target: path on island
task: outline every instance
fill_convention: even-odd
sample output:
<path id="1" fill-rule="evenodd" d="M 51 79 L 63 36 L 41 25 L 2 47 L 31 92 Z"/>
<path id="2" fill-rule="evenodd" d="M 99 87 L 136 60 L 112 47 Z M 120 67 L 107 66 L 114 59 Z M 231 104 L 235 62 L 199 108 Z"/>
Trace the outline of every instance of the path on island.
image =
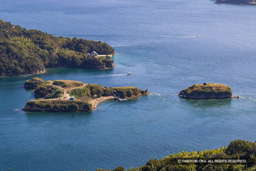
<path id="1" fill-rule="evenodd" d="M 87 85 L 89 84 L 85 84 L 83 85 L 78 87 L 64 88 L 60 86 L 58 86 L 51 84 L 52 86 L 60 89 L 63 90 L 63 96 L 61 98 L 47 99 L 48 100 L 69 100 L 71 97 L 69 93 L 67 92 L 71 92 L 74 89 L 78 88 L 82 88 L 86 86 Z M 117 99 L 116 98 L 115 96 L 104 96 L 106 97 L 95 98 L 90 100 L 88 103 L 92 105 L 92 109 L 95 110 L 98 104 L 99 104 L 105 101 Z"/>
<path id="2" fill-rule="evenodd" d="M 63 90 L 63 97 L 62 95 L 61 100 L 69 100 L 71 97 L 69 93 L 68 94 L 68 90 L 70 92 L 74 89 L 78 88 L 82 88 L 86 86 L 88 84 L 83 84 L 83 85 L 78 87 L 64 88 L 63 87 L 51 84 L 52 86 L 60 89 Z M 57 97 L 56 99 L 58 99 Z"/>
<path id="3" fill-rule="evenodd" d="M 66 89 L 64 89 L 64 94 L 62 98 L 62 100 L 69 100 L 70 98 L 70 94 L 68 94 Z"/>
<path id="4" fill-rule="evenodd" d="M 66 92 L 71 92 L 73 89 L 82 88 L 86 86 L 87 85 L 89 84 L 84 84 L 81 86 L 68 88 L 64 88 L 60 87 L 62 90 L 63 88 L 64 94 L 62 98 L 62 100 L 69 100 L 71 97 L 69 93 Z"/>

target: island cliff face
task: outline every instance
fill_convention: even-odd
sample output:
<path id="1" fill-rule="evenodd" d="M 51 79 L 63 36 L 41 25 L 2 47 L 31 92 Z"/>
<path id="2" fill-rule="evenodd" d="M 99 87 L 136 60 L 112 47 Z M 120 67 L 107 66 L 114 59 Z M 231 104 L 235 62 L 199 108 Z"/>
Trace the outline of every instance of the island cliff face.
<path id="1" fill-rule="evenodd" d="M 111 60 L 111 56 L 115 53 L 113 48 L 106 43 L 103 43 L 99 41 L 91 41 L 83 39 L 58 37 L 36 30 L 27 30 L 19 26 L 12 25 L 11 23 L 0 20 L 0 76 L 11 76 L 29 74 L 36 74 L 45 72 L 45 68 L 68 67 L 80 68 L 95 69 L 110 69 L 114 67 L 113 60 Z M 95 50 L 96 56 L 93 53 Z"/>
<path id="2" fill-rule="evenodd" d="M 254 0 L 216 0 L 216 3 L 219 4 L 223 3 L 234 4 L 249 5 L 256 5 L 256 1 Z"/>
<path id="3" fill-rule="evenodd" d="M 182 90 L 179 94 L 180 97 L 187 99 L 220 99 L 231 98 L 232 96 L 232 92 L 231 88 L 223 84 L 209 83 L 205 83 L 203 84 L 196 84 L 187 88 L 187 89 Z"/>
<path id="4" fill-rule="evenodd" d="M 92 105 L 83 101 L 79 100 L 72 101 L 68 100 L 32 100 L 28 102 L 27 102 L 24 108 L 25 111 L 38 111 L 57 112 L 65 112 L 80 111 L 84 111 L 89 112 L 87 111 L 92 111 Z"/>
<path id="5" fill-rule="evenodd" d="M 67 112 L 74 111 L 91 111 L 96 109 L 97 105 L 102 102 L 108 100 L 115 100 L 122 101 L 139 97 L 145 95 L 149 94 L 147 90 L 143 91 L 135 87 L 103 87 L 97 84 L 85 84 L 79 81 L 66 80 L 46 81 L 42 79 L 36 77 L 28 80 L 23 84 L 26 89 L 34 89 L 34 94 L 36 98 L 41 98 L 38 100 L 32 100 L 27 102 L 23 110 L 28 111 Z"/>

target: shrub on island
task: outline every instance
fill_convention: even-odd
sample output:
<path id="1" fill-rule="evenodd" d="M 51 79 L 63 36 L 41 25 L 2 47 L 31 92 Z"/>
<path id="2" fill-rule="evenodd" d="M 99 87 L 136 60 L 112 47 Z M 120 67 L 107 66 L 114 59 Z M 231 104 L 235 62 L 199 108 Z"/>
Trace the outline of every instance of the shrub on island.
<path id="1" fill-rule="evenodd" d="M 85 97 L 83 96 L 92 97 L 98 97 L 105 96 L 104 91 L 105 88 L 100 85 L 94 84 L 87 84 L 85 87 L 81 88 L 77 88 L 72 90 L 70 95 L 73 96 L 75 96 L 76 98 Z"/>
<path id="2" fill-rule="evenodd" d="M 223 84 L 209 83 L 205 83 L 203 84 L 196 84 L 187 88 L 187 89 L 182 90 L 179 94 L 180 97 L 187 99 L 220 99 L 231 98 L 232 96 L 232 92 L 231 88 Z"/>
<path id="3" fill-rule="evenodd" d="M 133 87 L 110 87 L 112 88 L 104 87 L 100 86 L 102 85 L 93 84 L 89 84 L 82 88 L 73 89 L 71 92 L 71 96 L 75 96 L 76 98 L 80 98 L 85 96 L 92 97 L 112 96 L 115 96 L 119 98 L 131 98 L 136 97 L 140 95 L 145 95 L 148 93 L 146 89 L 146 91 L 143 91 L 137 88 Z"/>
<path id="4" fill-rule="evenodd" d="M 24 88 L 29 89 L 35 89 L 40 86 L 44 84 L 45 82 L 46 81 L 42 79 L 37 77 L 35 77 L 29 80 L 26 80 L 24 84 Z"/>
<path id="5" fill-rule="evenodd" d="M 117 96 L 121 98 L 128 98 L 135 97 L 141 94 L 141 90 L 137 88 L 133 87 L 114 87 L 112 88 L 111 88 L 116 95 Z"/>
<path id="6" fill-rule="evenodd" d="M 36 99 L 37 98 L 44 98 L 49 99 L 62 97 L 63 93 L 64 93 L 63 90 L 57 87 L 50 85 L 42 85 L 39 87 L 34 91 Z"/>

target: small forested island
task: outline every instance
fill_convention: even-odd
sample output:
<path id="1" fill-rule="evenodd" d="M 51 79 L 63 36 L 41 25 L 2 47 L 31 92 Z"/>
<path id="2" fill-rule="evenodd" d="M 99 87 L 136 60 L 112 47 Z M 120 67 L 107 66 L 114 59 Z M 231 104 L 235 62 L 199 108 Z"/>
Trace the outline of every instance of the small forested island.
<path id="1" fill-rule="evenodd" d="M 99 41 L 91 41 L 83 39 L 58 37 L 36 30 L 27 30 L 19 26 L 12 25 L 11 23 L 0 20 L 0 76 L 12 76 L 28 74 L 33 74 L 45 72 L 45 68 L 66 67 L 76 67 L 92 69 L 109 69 L 114 67 L 113 60 L 111 60 L 112 55 L 115 53 L 113 48 L 107 44 Z"/>
<path id="2" fill-rule="evenodd" d="M 256 5 L 256 1 L 254 0 L 216 0 L 216 3 L 219 4 L 225 3 L 229 4 L 233 4 L 248 5 Z"/>
<path id="3" fill-rule="evenodd" d="M 157 159 L 152 159 L 147 162 L 146 165 L 136 168 L 126 170 L 129 171 L 217 171 L 256 171 L 256 142 L 252 142 L 241 140 L 235 140 L 230 143 L 227 147 L 222 147 L 219 149 L 208 150 L 202 151 L 197 151 L 185 152 L 183 151 L 177 154 L 171 154 L 171 155 L 159 160 Z M 113 171 L 125 171 L 124 167 L 118 167 Z M 97 171 L 110 171 L 112 170 L 97 169 Z"/>
<path id="4" fill-rule="evenodd" d="M 28 80 L 23 84 L 26 89 L 33 89 L 35 97 L 39 99 L 28 101 L 23 110 L 28 111 L 48 111 L 59 112 L 82 111 L 91 111 L 95 110 L 98 104 L 104 101 L 109 100 L 114 100 L 123 101 L 145 95 L 149 94 L 148 90 L 143 91 L 137 88 L 133 87 L 102 87 L 101 85 L 93 84 L 85 84 L 79 81 L 66 80 L 46 81 L 42 79 L 36 77 Z"/>
<path id="5" fill-rule="evenodd" d="M 181 91 L 180 90 L 179 96 L 186 99 L 222 99 L 231 98 L 232 96 L 232 91 L 230 87 L 226 85 L 222 84 L 212 83 L 204 83 L 202 84 L 196 84 L 185 89 Z"/>

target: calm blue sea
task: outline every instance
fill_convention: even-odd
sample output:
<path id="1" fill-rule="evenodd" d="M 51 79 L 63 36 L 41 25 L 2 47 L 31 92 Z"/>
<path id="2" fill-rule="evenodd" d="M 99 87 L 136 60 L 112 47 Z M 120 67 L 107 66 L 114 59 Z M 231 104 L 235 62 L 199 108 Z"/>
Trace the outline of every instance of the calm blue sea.
<path id="1" fill-rule="evenodd" d="M 128 1 L 118 0 L 43 0 L 0 0 L 0 19 L 31 29 L 38 29 L 57 36 L 76 37 L 106 42 L 113 46 L 117 54 L 114 58 L 116 66 L 113 70 L 103 71 L 61 68 L 57 69 L 48 69 L 47 73 L 36 76 L 48 80 L 65 79 L 76 80 L 108 86 L 135 86 L 141 89 L 150 89 L 151 95 L 134 100 L 123 102 L 110 101 L 100 104 L 95 112 L 89 113 L 26 113 L 20 110 L 28 100 L 34 99 L 32 92 L 23 88 L 24 81 L 35 76 L 24 76 L 0 78 L 0 170 L 28 171 L 55 171 L 94 170 L 98 168 L 111 169 L 121 165 L 127 169 L 143 165 L 151 158 L 162 158 L 168 155 L 182 151 L 194 151 L 217 148 L 229 144 L 231 140 L 240 139 L 256 141 L 256 93 L 255 88 L 256 78 L 256 10 L 256 6 L 222 5 L 216 5 L 212 0 L 132 0 Z M 213 82 L 226 84 L 231 86 L 235 95 L 239 95 L 241 99 L 223 100 L 205 100 L 190 101 L 180 99 L 177 95 L 180 90 L 194 84 L 204 82 Z M 132 76 L 127 76 L 126 72 L 132 72 Z"/>

